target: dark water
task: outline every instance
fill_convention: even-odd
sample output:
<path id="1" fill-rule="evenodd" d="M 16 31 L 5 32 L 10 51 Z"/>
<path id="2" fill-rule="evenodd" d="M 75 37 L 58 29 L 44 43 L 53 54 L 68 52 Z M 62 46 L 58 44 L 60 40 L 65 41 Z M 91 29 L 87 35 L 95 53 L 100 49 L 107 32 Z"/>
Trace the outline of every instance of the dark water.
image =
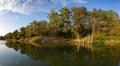
<path id="1" fill-rule="evenodd" d="M 65 46 L 51 47 L 41 46 L 43 47 L 36 45 L 27 44 L 21 43 L 7 43 L 4 41 L 0 41 L 0 66 L 120 66 L 120 47 L 119 45 L 115 46 L 101 46 L 103 45 L 99 46 L 94 46 L 92 52 L 91 49 L 82 48 L 82 46 L 77 52 L 75 46 Z"/>

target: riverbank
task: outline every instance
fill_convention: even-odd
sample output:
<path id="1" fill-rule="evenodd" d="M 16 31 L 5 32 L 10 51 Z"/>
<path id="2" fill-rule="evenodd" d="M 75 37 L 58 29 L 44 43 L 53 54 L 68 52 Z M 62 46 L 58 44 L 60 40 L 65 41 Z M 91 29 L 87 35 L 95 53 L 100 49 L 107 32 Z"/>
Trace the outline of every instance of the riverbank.
<path id="1" fill-rule="evenodd" d="M 17 40 L 19 42 L 29 43 L 34 44 L 47 45 L 52 45 L 50 44 L 54 45 L 52 44 L 57 45 L 61 44 L 59 45 L 64 44 L 71 44 L 79 42 L 78 41 L 74 39 L 67 39 L 61 38 L 51 37 L 47 37 L 38 36 L 34 37 L 28 38 Z"/>
<path id="2" fill-rule="evenodd" d="M 37 37 L 23 38 L 18 40 L 12 39 L 11 39 L 7 41 L 14 42 L 19 42 L 24 43 L 31 44 L 35 46 L 40 46 L 53 47 L 60 46 L 69 45 L 73 45 L 78 47 L 78 48 L 82 46 L 83 47 L 91 48 L 89 47 L 96 44 L 100 45 L 99 44 L 109 45 L 120 44 L 120 40 L 119 42 L 120 38 L 118 37 L 102 37 L 102 40 L 100 36 L 98 39 L 98 37 L 93 39 L 95 40 L 93 42 L 91 36 L 89 36 L 79 39 L 81 40 L 75 39 L 70 39 L 60 38 L 56 37 L 58 38 L 54 37 L 49 37 L 35 36 Z"/>
<path id="3" fill-rule="evenodd" d="M 69 63 L 75 64 L 75 63 L 79 65 L 80 64 L 80 61 L 83 62 L 83 63 L 81 63 L 81 65 L 86 66 L 86 60 L 89 63 L 87 66 L 91 65 L 92 66 L 98 65 L 98 62 L 99 62 L 100 66 L 104 66 L 105 65 L 103 61 L 107 61 L 107 62 L 105 62 L 107 66 L 109 64 L 109 66 L 117 66 L 117 64 L 114 64 L 118 62 L 120 62 L 118 60 L 120 55 L 120 51 L 119 51 L 120 50 L 120 45 L 112 45 L 113 46 L 101 45 L 100 44 L 98 45 L 98 44 L 94 45 L 92 52 L 90 49 L 87 49 L 82 47 L 79 49 L 79 52 L 77 52 L 77 49 L 75 48 L 75 46 L 71 46 L 69 45 L 69 46 L 67 45 L 67 46 L 62 46 L 60 45 L 60 46 L 56 45 L 55 47 L 39 47 L 37 46 L 37 47 L 30 44 L 25 44 L 25 43 L 8 43 L 6 44 L 7 48 L 9 48 L 11 50 L 11 48 L 18 52 L 17 53 L 20 53 L 20 55 L 17 55 L 17 56 L 11 56 L 11 54 L 10 54 L 11 52 L 7 52 L 6 55 L 2 55 L 2 58 L 3 58 L 3 56 L 5 56 L 5 59 L 6 59 L 6 55 L 8 55 L 8 57 L 17 58 L 19 63 L 19 58 L 20 58 L 20 62 L 21 62 L 21 57 L 18 58 L 18 56 L 25 55 L 25 57 L 26 57 L 26 55 L 31 58 L 30 59 L 32 59 L 34 62 L 37 62 L 43 60 L 43 61 L 49 61 L 50 60 L 52 63 L 57 63 L 56 65 L 58 65 L 58 62 L 60 62 L 59 64 L 61 64 L 60 66 L 62 66 L 63 63 L 61 63 L 61 62 L 69 62 Z M 23 59 L 22 58 L 23 62 L 23 63 L 26 58 L 23 57 Z M 15 54 L 12 52 L 13 55 Z M 1 50 L 2 51 L 6 49 Z M 7 49 L 6 51 L 8 51 Z M 7 58 L 7 60 L 9 59 Z M 94 64 L 95 62 L 96 64 Z M 108 61 L 109 58 L 109 61 Z M 67 66 L 67 65 L 64 65 Z M 108 58 L 106 59 L 106 58 Z M 29 63 L 27 62 L 27 63 Z M 68 64 L 66 63 L 66 64 Z M 83 64 L 83 63 L 85 63 Z M 57 47 L 56 46 L 57 46 Z M 16 54 L 16 53 L 15 53 Z M 16 61 L 16 60 L 15 60 Z M 31 63 L 31 62 L 30 62 Z M 114 62 L 114 63 L 113 63 Z M 65 64 L 65 63 L 64 63 Z M 54 64 L 55 65 L 55 64 Z M 69 66 L 69 65 L 68 65 Z M 74 66 L 74 65 L 73 66 Z"/>

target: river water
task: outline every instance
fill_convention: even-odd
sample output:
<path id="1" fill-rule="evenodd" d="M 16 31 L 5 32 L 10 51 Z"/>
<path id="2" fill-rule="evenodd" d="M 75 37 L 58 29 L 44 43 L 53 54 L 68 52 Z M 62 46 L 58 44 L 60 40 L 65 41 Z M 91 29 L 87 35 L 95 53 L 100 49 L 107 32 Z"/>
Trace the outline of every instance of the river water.
<path id="1" fill-rule="evenodd" d="M 88 49 L 84 48 L 81 47 L 78 52 L 77 50 L 76 52 L 76 48 L 73 46 L 66 46 L 50 47 L 44 47 L 46 46 L 41 47 L 29 44 L 19 43 L 6 43 L 6 41 L 0 41 L 0 66 L 120 66 L 120 47 L 119 45 L 115 46 L 108 46 L 110 47 L 107 46 L 105 47 L 101 45 L 102 46 L 97 46 L 93 47 L 93 50 Z"/>

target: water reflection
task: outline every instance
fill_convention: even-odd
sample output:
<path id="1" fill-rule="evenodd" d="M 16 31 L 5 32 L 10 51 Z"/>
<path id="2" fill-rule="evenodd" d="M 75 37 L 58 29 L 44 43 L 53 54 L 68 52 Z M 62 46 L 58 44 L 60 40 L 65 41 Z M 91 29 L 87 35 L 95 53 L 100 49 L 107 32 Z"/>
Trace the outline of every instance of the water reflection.
<path id="1" fill-rule="evenodd" d="M 7 41 L 1 40 L 0 41 L 0 45 L 4 45 L 6 42 Z"/>
<path id="2" fill-rule="evenodd" d="M 25 54 L 20 54 L 19 51 L 15 51 L 12 47 L 10 48 L 6 47 L 3 41 L 0 41 L 0 44 L 3 44 L 1 45 L 0 46 L 0 66 L 48 66 L 49 63 L 46 61 L 41 61 L 37 62 L 33 61 Z"/>
<path id="3" fill-rule="evenodd" d="M 117 46 L 110 47 L 104 46 L 106 47 L 101 46 L 99 47 L 95 46 L 93 51 L 92 52 L 88 49 L 81 47 L 79 50 L 79 52 L 76 52 L 76 50 L 75 46 L 69 45 L 53 47 L 48 47 L 44 46 L 46 47 L 36 46 L 31 44 L 19 43 L 6 43 L 6 46 L 10 48 L 12 48 L 16 51 L 18 51 L 22 54 L 25 55 L 25 54 L 31 58 L 33 62 L 38 62 L 38 65 L 41 66 L 39 61 L 46 61 L 45 65 L 46 63 L 47 65 L 45 66 L 81 66 L 79 65 L 84 66 L 120 66 L 118 62 L 119 62 L 120 56 L 120 46 L 115 47 Z"/>
<path id="4" fill-rule="evenodd" d="M 33 60 L 51 60 L 48 58 L 54 59 L 57 55 L 59 57 L 60 56 L 61 57 L 65 55 L 69 55 L 73 53 L 71 52 L 74 51 L 75 47 L 74 49 L 74 45 L 72 49 L 71 47 L 73 46 L 65 46 L 51 47 L 45 47 L 35 46 L 31 44 L 17 43 L 6 43 L 6 46 L 10 48 L 12 48 L 16 51 L 20 51 L 21 54 L 26 54 Z"/>

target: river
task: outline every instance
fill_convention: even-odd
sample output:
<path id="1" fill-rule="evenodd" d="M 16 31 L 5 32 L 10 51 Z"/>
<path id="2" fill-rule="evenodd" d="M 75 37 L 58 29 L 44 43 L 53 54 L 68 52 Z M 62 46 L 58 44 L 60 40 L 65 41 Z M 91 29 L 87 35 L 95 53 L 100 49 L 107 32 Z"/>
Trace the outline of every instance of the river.
<path id="1" fill-rule="evenodd" d="M 35 46 L 30 44 L 20 43 L 6 43 L 6 41 L 4 41 L 0 40 L 0 66 L 120 66 L 120 46 L 112 46 L 114 47 L 108 46 L 110 47 L 106 46 L 105 47 L 101 45 L 102 46 L 98 46 L 92 47 L 95 49 L 91 51 L 90 49 L 83 48 L 81 47 L 77 52 L 74 46 L 66 46 L 50 47 L 43 47 Z"/>

